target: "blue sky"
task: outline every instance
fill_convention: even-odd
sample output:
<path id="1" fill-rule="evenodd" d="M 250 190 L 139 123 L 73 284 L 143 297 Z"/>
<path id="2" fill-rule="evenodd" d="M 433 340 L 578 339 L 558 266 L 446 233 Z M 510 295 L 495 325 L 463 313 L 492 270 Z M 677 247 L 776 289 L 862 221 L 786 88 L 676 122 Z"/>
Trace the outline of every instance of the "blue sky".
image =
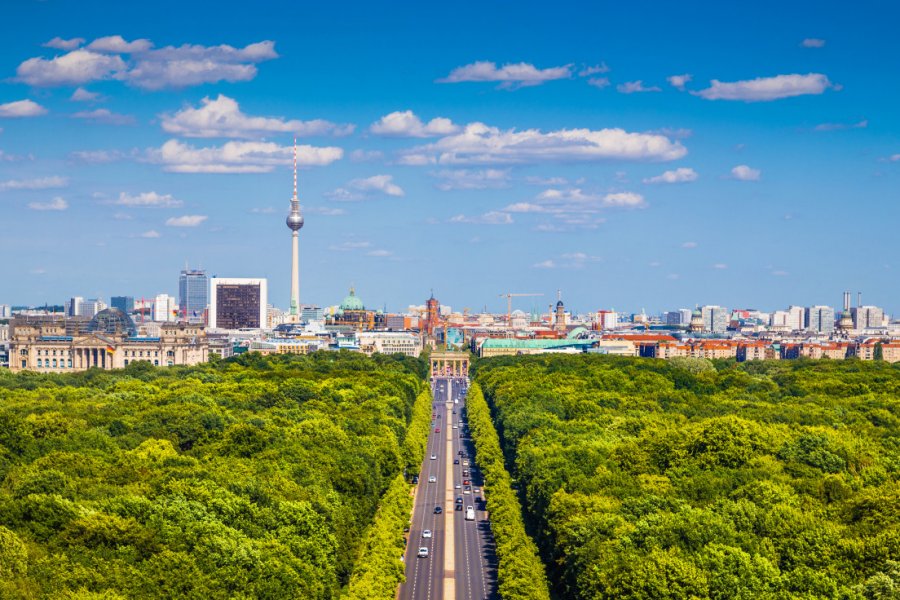
<path id="1" fill-rule="evenodd" d="M 156 2 L 150 11 L 135 3 L 12 1 L 0 24 L 0 252 L 0 303 L 60 303 L 68 296 L 176 294 L 178 272 L 186 262 L 222 276 L 268 276 L 271 300 L 284 308 L 289 300 L 290 231 L 283 225 L 291 194 L 291 137 L 300 134 L 300 196 L 307 223 L 301 234 L 301 301 L 328 305 L 340 301 L 351 282 L 369 306 L 394 310 L 423 301 L 430 291 L 452 306 L 504 310 L 503 291 L 545 293 L 545 297 L 516 304 L 545 308 L 559 290 L 574 309 L 663 310 L 705 303 L 774 309 L 793 304 L 838 304 L 842 290 L 863 291 L 865 301 L 900 310 L 896 232 L 900 183 L 900 46 L 895 29 L 900 10 L 890 2 L 754 3 L 752 7 L 722 3 L 454 3 L 452 8 L 409 3 L 227 4 L 212 11 L 183 3 Z"/>

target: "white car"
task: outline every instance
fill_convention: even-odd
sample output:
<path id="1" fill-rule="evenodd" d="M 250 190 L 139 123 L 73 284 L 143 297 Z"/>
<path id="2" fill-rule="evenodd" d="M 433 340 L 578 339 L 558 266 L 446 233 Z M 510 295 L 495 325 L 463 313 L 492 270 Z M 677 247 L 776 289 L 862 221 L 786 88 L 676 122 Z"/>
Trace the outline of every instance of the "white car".
<path id="1" fill-rule="evenodd" d="M 455 487 L 455 489 L 461 489 L 461 485 L 460 484 L 456 484 Z"/>
<path id="2" fill-rule="evenodd" d="M 432 538 L 432 534 L 431 530 L 425 529 L 427 530 L 423 530 L 422 535 L 423 538 Z"/>
<path id="3" fill-rule="evenodd" d="M 430 484 L 431 483 L 435 483 L 436 481 L 436 477 L 435 475 L 431 475 L 428 480 Z"/>
<path id="4" fill-rule="evenodd" d="M 458 425 L 453 425 L 452 428 L 454 429 L 458 429 Z"/>
<path id="5" fill-rule="evenodd" d="M 429 554 L 428 548 L 426 547 L 421 547 L 418 549 L 417 556 L 420 558 L 427 558 Z"/>
<path id="6" fill-rule="evenodd" d="M 430 458 L 432 460 L 436 460 L 437 458 L 438 457 L 434 454 L 432 454 Z"/>

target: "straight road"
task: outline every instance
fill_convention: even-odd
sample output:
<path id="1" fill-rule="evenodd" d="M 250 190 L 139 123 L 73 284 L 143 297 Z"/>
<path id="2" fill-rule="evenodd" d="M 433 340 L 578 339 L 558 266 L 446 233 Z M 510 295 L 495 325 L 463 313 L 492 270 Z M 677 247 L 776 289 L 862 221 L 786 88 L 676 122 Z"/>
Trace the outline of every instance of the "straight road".
<path id="1" fill-rule="evenodd" d="M 406 581 L 400 586 L 399 595 L 400 600 L 439 600 L 444 598 L 443 585 L 445 562 L 445 521 L 447 517 L 445 509 L 448 481 L 448 463 L 447 434 L 444 425 L 448 411 L 444 402 L 435 398 L 433 405 L 433 418 L 428 440 L 426 455 L 419 473 L 419 480 L 405 556 L 406 570 Z M 420 546 L 428 549 L 428 556 L 424 558 L 417 557 Z M 431 531 L 431 538 L 422 537 L 425 530 Z M 434 512 L 437 506 L 443 510 L 439 515 Z M 429 481 L 431 477 L 435 478 L 434 482 Z"/>
<path id="2" fill-rule="evenodd" d="M 482 491 L 483 478 L 474 463 L 474 450 L 465 420 L 465 380 L 438 378 L 434 387 L 433 417 L 426 454 L 421 470 L 405 557 L 406 567 L 406 582 L 400 586 L 398 598 L 402 600 L 497 600 L 496 583 L 497 560 Z M 467 506 L 474 506 L 476 519 L 472 521 L 464 520 Z M 428 558 L 417 557 L 420 546 L 428 549 Z M 462 498 L 462 510 L 456 510 L 457 498 Z M 424 530 L 430 530 L 431 537 L 423 537 Z M 435 514 L 435 507 L 441 507 L 442 513 Z M 435 482 L 428 481 L 433 475 Z"/>

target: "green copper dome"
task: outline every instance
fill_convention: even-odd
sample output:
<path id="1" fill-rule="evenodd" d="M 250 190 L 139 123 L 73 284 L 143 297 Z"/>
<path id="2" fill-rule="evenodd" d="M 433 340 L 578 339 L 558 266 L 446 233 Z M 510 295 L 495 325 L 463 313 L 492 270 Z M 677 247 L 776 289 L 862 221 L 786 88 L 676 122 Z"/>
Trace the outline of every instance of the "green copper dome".
<path id="1" fill-rule="evenodd" d="M 365 309 L 364 305 L 360 298 L 355 295 L 355 291 L 352 286 L 350 289 L 349 295 L 345 297 L 340 306 L 340 311 L 361 311 Z"/>

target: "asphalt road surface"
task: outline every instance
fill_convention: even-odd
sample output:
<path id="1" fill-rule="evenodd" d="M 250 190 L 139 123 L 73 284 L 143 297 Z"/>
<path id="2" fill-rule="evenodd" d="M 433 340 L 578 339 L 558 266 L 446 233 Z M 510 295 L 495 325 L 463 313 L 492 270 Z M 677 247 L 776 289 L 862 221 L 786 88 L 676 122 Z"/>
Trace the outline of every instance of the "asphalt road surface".
<path id="1" fill-rule="evenodd" d="M 496 554 L 482 492 L 483 479 L 473 460 L 474 451 L 464 419 L 465 397 L 465 379 L 437 379 L 434 386 L 433 416 L 426 454 L 419 476 L 419 482 L 405 556 L 406 568 L 406 582 L 400 586 L 399 596 L 401 600 L 462 599 L 469 600 L 492 600 L 496 599 Z M 467 506 L 475 507 L 475 521 L 465 521 Z M 416 557 L 420 547 L 428 548 L 428 558 Z M 456 510 L 458 496 L 462 498 L 462 510 Z M 432 535 L 429 539 L 422 536 L 423 530 L 430 530 Z M 435 515 L 437 505 L 443 510 Z M 432 475 L 437 481 L 428 482 Z"/>

